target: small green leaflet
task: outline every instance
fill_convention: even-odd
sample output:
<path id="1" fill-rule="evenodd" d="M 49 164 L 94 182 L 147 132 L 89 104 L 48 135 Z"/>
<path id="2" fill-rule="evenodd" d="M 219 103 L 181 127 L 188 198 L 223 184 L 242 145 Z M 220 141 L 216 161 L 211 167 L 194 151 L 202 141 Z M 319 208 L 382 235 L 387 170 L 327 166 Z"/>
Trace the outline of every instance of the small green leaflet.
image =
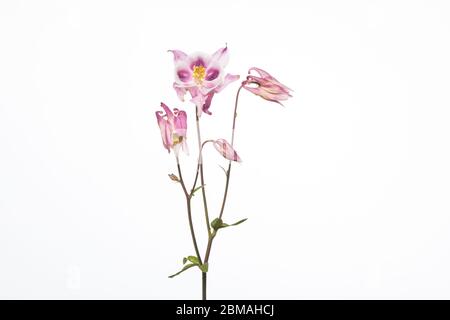
<path id="1" fill-rule="evenodd" d="M 205 186 L 206 185 L 202 185 L 198 187 L 193 190 L 192 189 L 191 195 L 194 196 L 195 192 L 196 192 Z"/>
<path id="2" fill-rule="evenodd" d="M 246 221 L 247 219 L 247 218 L 240 220 L 239 221 L 232 224 L 228 224 L 223 222 L 220 218 L 215 218 L 211 223 L 212 228 L 215 230 L 232 226 L 235 226 L 240 224 Z"/>
<path id="3" fill-rule="evenodd" d="M 194 264 L 198 265 L 199 263 L 199 261 L 197 257 L 193 256 L 189 256 L 188 255 L 187 260 Z"/>
<path id="4" fill-rule="evenodd" d="M 195 266 L 198 266 L 201 271 L 205 273 L 208 272 L 208 263 L 202 264 L 199 263 L 199 259 L 197 257 L 193 256 L 183 257 L 183 264 L 186 264 L 188 261 L 192 263 L 190 263 L 186 265 L 178 272 L 174 274 L 169 276 L 169 278 L 172 278 L 191 268 Z"/>
<path id="5" fill-rule="evenodd" d="M 169 278 L 173 278 L 173 277 L 177 276 L 183 272 L 197 265 L 195 264 L 189 264 L 185 266 L 184 266 L 181 271 L 178 272 L 174 274 L 169 276 Z"/>

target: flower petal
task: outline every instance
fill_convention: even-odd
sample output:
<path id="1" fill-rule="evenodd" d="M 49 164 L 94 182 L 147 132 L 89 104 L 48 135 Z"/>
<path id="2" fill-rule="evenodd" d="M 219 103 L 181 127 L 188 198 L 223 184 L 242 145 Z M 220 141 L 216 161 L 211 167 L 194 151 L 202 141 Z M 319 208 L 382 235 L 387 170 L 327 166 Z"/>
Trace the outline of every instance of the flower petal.
<path id="1" fill-rule="evenodd" d="M 253 67 L 248 70 L 248 74 L 251 74 L 252 71 L 256 71 L 259 75 L 259 76 L 264 77 L 270 79 L 276 79 L 267 72 L 261 69 L 256 67 Z"/>
<path id="2" fill-rule="evenodd" d="M 175 82 L 174 81 L 173 87 L 176 92 L 179 99 L 184 102 L 184 98 L 187 90 L 183 87 L 181 87 Z"/>
<path id="3" fill-rule="evenodd" d="M 209 108 L 211 104 L 212 99 L 214 95 L 214 93 L 212 90 L 206 97 L 205 101 L 202 107 L 202 111 L 210 115 L 212 114 L 209 110 Z"/>
<path id="4" fill-rule="evenodd" d="M 218 86 L 222 84 L 223 80 L 224 79 L 218 78 L 212 81 L 204 81 L 202 85 L 199 89 L 199 90 L 202 94 L 206 96 L 207 95 L 212 91 L 216 91 L 215 90 Z"/>
<path id="5" fill-rule="evenodd" d="M 187 87 L 194 86 L 195 82 L 192 75 L 192 71 L 189 65 L 188 61 L 181 61 L 183 62 L 175 63 L 174 74 L 174 79 L 177 84 L 181 87 Z"/>
<path id="6" fill-rule="evenodd" d="M 208 81 L 212 81 L 216 79 L 217 79 L 221 72 L 221 68 L 219 67 L 211 67 L 206 70 L 205 80 Z"/>
<path id="7" fill-rule="evenodd" d="M 184 60 L 186 60 L 188 57 L 188 55 L 182 51 L 180 50 L 169 50 L 167 51 L 173 53 L 174 58 L 174 62 L 178 62 Z"/>
<path id="8" fill-rule="evenodd" d="M 206 68 L 206 72 L 204 80 L 200 88 L 201 92 L 205 95 L 223 83 L 223 68 L 219 65 L 216 63 L 211 63 L 207 69 Z"/>
<path id="9" fill-rule="evenodd" d="M 182 68 L 180 68 L 176 70 L 176 74 L 177 80 L 178 80 L 183 83 L 189 82 L 191 80 L 192 76 L 192 72 L 188 69 Z"/>
<path id="10" fill-rule="evenodd" d="M 174 117 L 173 113 L 172 112 L 168 106 L 162 102 L 161 101 L 161 106 L 166 113 L 167 118 L 169 122 L 172 122 Z"/>
<path id="11" fill-rule="evenodd" d="M 188 146 L 186 140 L 187 139 L 183 139 L 182 144 L 181 142 L 182 150 L 186 153 L 184 154 L 189 155 L 189 151 Z"/>
<path id="12" fill-rule="evenodd" d="M 195 66 L 202 66 L 205 68 L 207 68 L 211 60 L 211 56 L 205 53 L 201 52 L 195 52 L 189 56 L 189 66 L 191 70 L 193 70 Z"/>
<path id="13" fill-rule="evenodd" d="M 218 49 L 212 56 L 212 61 L 216 62 L 223 67 L 224 67 L 228 64 L 229 58 L 229 53 L 227 47 L 226 45 L 226 47 Z"/>
<path id="14" fill-rule="evenodd" d="M 201 117 L 202 112 L 204 104 L 205 104 L 206 96 L 197 90 L 197 92 L 192 98 L 190 101 L 196 105 L 197 111 L 197 116 L 200 117 Z M 191 94 L 192 96 L 192 91 Z"/>
<path id="15" fill-rule="evenodd" d="M 157 111 L 155 112 L 156 116 L 158 125 L 160 129 L 163 145 L 168 151 L 170 154 L 170 147 L 172 143 L 170 129 L 170 125 L 166 119 L 164 119 L 162 115 L 164 113 L 161 111 Z"/>
<path id="16" fill-rule="evenodd" d="M 177 135 L 185 138 L 186 137 L 187 127 L 187 115 L 185 111 L 174 108 L 174 116 L 175 114 L 174 121 L 174 128 L 175 132 Z"/>
<path id="17" fill-rule="evenodd" d="M 218 86 L 215 88 L 215 92 L 217 93 L 224 89 L 227 86 L 231 83 L 239 79 L 240 77 L 239 75 L 235 75 L 227 74 L 224 79 L 222 83 Z"/>

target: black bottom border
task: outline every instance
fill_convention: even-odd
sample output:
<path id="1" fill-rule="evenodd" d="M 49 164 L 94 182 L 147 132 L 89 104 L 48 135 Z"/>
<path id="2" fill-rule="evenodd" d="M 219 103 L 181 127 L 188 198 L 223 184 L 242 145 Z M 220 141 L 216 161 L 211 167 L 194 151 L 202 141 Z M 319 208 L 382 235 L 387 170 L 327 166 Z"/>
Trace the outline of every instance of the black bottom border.
<path id="1" fill-rule="evenodd" d="M 364 319 L 369 316 L 374 317 L 399 316 L 429 317 L 434 314 L 439 315 L 445 314 L 450 306 L 449 300 L 223 300 L 200 301 L 196 300 L 175 300 L 171 301 L 159 300 L 25 300 L 2 300 L 0 304 L 2 312 L 11 312 L 16 316 L 28 315 L 61 318 L 77 316 L 81 317 L 90 316 L 134 318 L 153 319 L 296 319 L 304 316 L 327 317 L 345 316 L 347 318 Z"/>

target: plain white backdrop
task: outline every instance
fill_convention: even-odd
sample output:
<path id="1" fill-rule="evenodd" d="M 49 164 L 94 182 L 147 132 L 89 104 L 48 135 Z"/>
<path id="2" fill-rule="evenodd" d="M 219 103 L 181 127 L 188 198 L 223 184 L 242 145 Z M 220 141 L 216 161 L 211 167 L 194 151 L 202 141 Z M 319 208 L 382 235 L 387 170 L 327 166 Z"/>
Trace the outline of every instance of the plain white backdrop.
<path id="1" fill-rule="evenodd" d="M 209 299 L 341 299 L 450 298 L 450 148 L 450 4 L 445 1 L 1 1 L 0 6 L 0 298 L 51 298 L 200 299 L 200 273 L 194 269 L 173 280 L 166 277 L 180 268 L 182 257 L 193 253 L 181 189 L 166 176 L 176 170 L 173 155 L 164 151 L 154 115 L 161 101 L 188 111 L 190 156 L 182 156 L 186 179 L 191 181 L 196 154 L 193 105 L 179 102 L 172 88 L 173 64 L 168 49 L 212 52 L 227 43 L 231 54 L 227 72 L 245 75 L 251 65 L 265 69 L 296 91 L 284 108 L 243 91 L 236 130 L 236 147 L 244 163 L 234 166 L 225 218 L 228 222 L 249 218 L 243 225 L 223 231 L 216 239 L 211 257 L 209 279 Z M 211 116 L 202 117 L 203 138 L 230 137 L 233 101 L 238 82 L 233 84 L 215 98 Z M 211 149 L 206 149 L 206 176 L 212 217 L 217 215 L 225 177 L 218 165 L 226 163 Z M 199 196 L 194 206 L 196 227 L 204 251 L 205 231 Z"/>

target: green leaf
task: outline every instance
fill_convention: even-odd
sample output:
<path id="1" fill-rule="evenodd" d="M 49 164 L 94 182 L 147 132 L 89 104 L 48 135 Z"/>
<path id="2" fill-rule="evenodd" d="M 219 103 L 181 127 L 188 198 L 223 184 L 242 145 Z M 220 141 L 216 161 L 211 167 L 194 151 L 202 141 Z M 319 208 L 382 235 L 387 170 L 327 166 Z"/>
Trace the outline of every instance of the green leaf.
<path id="1" fill-rule="evenodd" d="M 189 264 L 185 266 L 180 271 L 174 274 L 169 276 L 169 278 L 173 278 L 173 277 L 177 276 L 183 272 L 197 265 L 195 264 Z"/>
<path id="2" fill-rule="evenodd" d="M 208 272 L 208 263 L 204 263 L 206 264 L 199 265 L 200 270 L 205 273 Z"/>
<path id="3" fill-rule="evenodd" d="M 232 224 L 228 224 L 223 222 L 220 218 L 215 218 L 211 223 L 212 228 L 215 230 L 222 229 L 220 228 L 225 228 L 231 226 L 235 226 L 240 224 L 246 221 L 247 219 L 247 218 L 240 220 Z"/>
<path id="4" fill-rule="evenodd" d="M 192 189 L 191 195 L 194 196 L 195 192 L 196 192 L 205 186 L 206 185 L 202 185 L 198 187 L 193 190 Z"/>
<path id="5" fill-rule="evenodd" d="M 239 221 L 232 224 L 229 226 L 235 226 L 240 224 L 246 221 L 248 218 L 243 218 L 245 219 L 239 220 Z"/>
<path id="6" fill-rule="evenodd" d="M 189 256 L 188 255 L 187 260 L 194 264 L 199 265 L 200 263 L 199 264 L 199 259 L 197 257 L 193 256 Z"/>
<path id="7" fill-rule="evenodd" d="M 183 259 L 183 265 L 186 264 L 186 263 L 188 260 L 185 256 Z"/>

